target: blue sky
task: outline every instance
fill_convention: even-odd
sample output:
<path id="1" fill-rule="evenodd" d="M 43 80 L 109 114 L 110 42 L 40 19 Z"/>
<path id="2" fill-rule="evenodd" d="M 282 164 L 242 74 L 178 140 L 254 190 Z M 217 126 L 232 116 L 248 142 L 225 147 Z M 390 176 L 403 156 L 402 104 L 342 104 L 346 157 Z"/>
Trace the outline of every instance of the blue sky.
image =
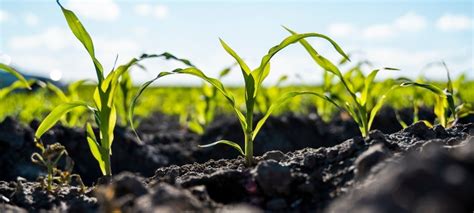
<path id="1" fill-rule="evenodd" d="M 465 72 L 473 79 L 474 75 L 473 32 L 474 28 L 473 1 L 369 1 L 195 1 L 62 0 L 64 7 L 74 10 L 93 38 L 98 56 L 106 69 L 111 69 L 117 53 L 122 63 L 142 53 L 160 53 L 166 51 L 190 60 L 209 75 L 215 76 L 219 70 L 233 62 L 221 47 L 217 38 L 222 38 L 253 66 L 257 66 L 261 56 L 289 34 L 280 25 L 287 26 L 298 32 L 317 32 L 326 34 L 338 42 L 346 52 L 354 52 L 353 61 L 365 59 L 372 61 L 375 67 L 386 66 L 401 68 L 400 72 L 384 72 L 381 77 L 407 76 L 415 77 L 423 73 L 429 78 L 442 79 L 446 76 L 441 68 L 434 68 L 421 71 L 426 64 L 444 59 L 454 75 Z M 0 0 L 0 60 L 8 62 L 33 74 L 62 76 L 65 81 L 94 77 L 93 67 L 85 51 L 69 30 L 60 10 L 53 0 Z M 283 74 L 289 75 L 292 83 L 316 83 L 321 81 L 321 71 L 299 45 L 294 45 L 278 54 L 272 62 L 272 70 L 267 83 L 271 84 Z M 172 69 L 180 64 L 155 60 L 145 62 L 148 72 L 135 70 L 133 76 L 137 83 L 151 78 L 159 72 Z M 324 40 L 310 39 L 311 43 L 324 55 L 335 61 L 340 59 L 335 51 Z M 183 75 L 163 79 L 162 84 L 198 84 L 198 80 Z M 240 78 L 238 70 L 224 80 L 228 83 L 238 83 Z M 303 76 L 303 80 L 294 76 Z"/>

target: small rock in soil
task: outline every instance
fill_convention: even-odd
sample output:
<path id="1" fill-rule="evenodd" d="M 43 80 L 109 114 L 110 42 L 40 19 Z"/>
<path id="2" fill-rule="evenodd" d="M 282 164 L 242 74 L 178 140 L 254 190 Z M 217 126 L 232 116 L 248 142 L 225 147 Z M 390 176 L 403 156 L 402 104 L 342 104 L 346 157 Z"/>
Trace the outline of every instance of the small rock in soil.
<path id="1" fill-rule="evenodd" d="M 447 137 L 448 135 L 448 134 L 444 127 L 440 125 L 435 125 L 433 129 L 435 131 L 437 139 L 438 138 L 442 138 L 442 139 Z"/>
<path id="2" fill-rule="evenodd" d="M 434 130 L 429 128 L 424 122 L 420 121 L 418 122 L 417 122 L 403 130 L 403 132 L 406 132 L 411 134 L 415 136 L 416 137 L 423 139 L 432 139 L 436 137 L 436 134 Z"/>
<path id="3" fill-rule="evenodd" d="M 385 148 L 383 144 L 375 144 L 370 147 L 364 152 L 358 156 L 355 162 L 356 169 L 355 171 L 357 178 L 360 178 L 365 176 L 369 173 L 371 168 L 386 158 L 390 155 L 388 150 Z"/>
<path id="4" fill-rule="evenodd" d="M 271 160 L 280 161 L 286 158 L 286 156 L 283 152 L 276 150 L 271 151 L 267 152 L 261 157 L 265 160 Z"/>
<path id="5" fill-rule="evenodd" d="M 290 193 L 291 177 L 291 169 L 278 163 L 277 161 L 271 160 L 261 161 L 252 172 L 253 173 L 258 184 L 262 190 L 266 195 L 271 196 L 285 195 Z"/>
<path id="6" fill-rule="evenodd" d="M 151 189 L 152 193 L 141 197 L 136 201 L 136 205 L 133 211 L 144 212 L 175 212 L 194 211 L 198 211 L 203 209 L 202 203 L 187 190 L 182 190 L 175 187 L 171 185 L 164 183 L 160 183 Z"/>

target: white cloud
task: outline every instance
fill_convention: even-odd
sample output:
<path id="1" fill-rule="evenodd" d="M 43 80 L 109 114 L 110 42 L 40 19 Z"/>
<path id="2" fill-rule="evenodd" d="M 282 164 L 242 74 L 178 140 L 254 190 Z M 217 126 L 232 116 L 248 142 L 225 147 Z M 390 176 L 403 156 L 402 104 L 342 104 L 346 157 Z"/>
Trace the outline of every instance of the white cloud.
<path id="1" fill-rule="evenodd" d="M 137 4 L 134 8 L 134 12 L 139 15 L 143 16 L 147 16 L 151 14 L 152 9 L 151 5 L 147 4 Z"/>
<path id="2" fill-rule="evenodd" d="M 456 14 L 446 14 L 442 16 L 437 20 L 436 25 L 440 30 L 447 31 L 455 31 L 466 30 L 472 28 L 474 24 L 474 21 L 469 17 L 464 15 Z"/>
<path id="3" fill-rule="evenodd" d="M 397 64 L 402 64 L 405 66 L 422 68 L 426 64 L 435 61 L 440 60 L 442 56 L 438 51 L 410 51 L 402 49 L 396 48 L 371 48 L 367 50 L 367 58 L 382 66 L 395 66 L 395 68 Z"/>
<path id="4" fill-rule="evenodd" d="M 37 26 L 39 22 L 39 20 L 38 16 L 32 13 L 28 13 L 24 15 L 24 19 L 25 23 L 29 26 Z"/>
<path id="5" fill-rule="evenodd" d="M 11 39 L 7 45 L 14 50 L 32 50 L 36 49 L 40 50 L 45 49 L 49 51 L 60 52 L 65 51 L 65 49 L 72 48 L 83 51 L 82 46 L 68 29 L 56 27 L 52 27 L 41 33 L 24 36 L 18 36 Z M 102 36 L 95 36 L 93 39 L 96 51 L 98 55 L 108 57 L 115 57 L 115 54 L 130 54 L 126 57 L 132 57 L 131 53 L 137 54 L 141 47 L 134 41 L 128 38 L 115 37 L 111 38 Z"/>
<path id="6" fill-rule="evenodd" d="M 328 31 L 332 36 L 345 37 L 361 34 L 365 39 L 375 39 L 380 40 L 385 39 L 392 38 L 396 36 L 401 32 L 417 32 L 422 30 L 426 28 L 427 24 L 426 18 L 413 12 L 409 12 L 398 17 L 391 22 L 387 23 L 376 24 L 358 28 L 359 27 L 349 23 L 335 23 L 328 26 Z"/>
<path id="7" fill-rule="evenodd" d="M 163 5 L 159 5 L 155 6 L 153 13 L 154 17 L 158 18 L 159 19 L 163 19 L 167 17 L 168 15 L 168 7 L 167 7 Z"/>
<path id="8" fill-rule="evenodd" d="M 352 24 L 344 23 L 334 23 L 329 26 L 328 31 L 330 35 L 338 37 L 350 36 L 354 34 L 357 30 L 356 29 Z"/>
<path id="9" fill-rule="evenodd" d="M 12 38 L 8 43 L 9 47 L 15 50 L 24 49 L 40 48 L 44 48 L 50 50 L 55 51 L 63 49 L 69 45 L 71 45 L 72 39 L 71 33 L 67 30 L 63 28 L 56 27 L 52 27 L 47 29 L 42 33 L 24 36 L 17 36 Z"/>
<path id="10" fill-rule="evenodd" d="M 158 5 L 143 4 L 139 4 L 135 6 L 133 10 L 138 15 L 147 17 L 149 16 L 153 17 L 157 19 L 165 19 L 168 15 L 169 11 L 167 6 L 158 4 Z"/>
<path id="11" fill-rule="evenodd" d="M 1 10 L 0 11 L 0 23 L 1 23 L 8 20 L 10 15 L 9 14 L 8 12 Z"/>
<path id="12" fill-rule="evenodd" d="M 115 20 L 119 17 L 120 11 L 119 6 L 112 0 L 69 0 L 68 8 L 78 13 L 78 14 L 87 18 L 102 21 L 111 21 Z"/>
<path id="13" fill-rule="evenodd" d="M 423 29 L 427 26 L 427 22 L 425 18 L 425 17 L 419 15 L 413 12 L 409 12 L 399 17 L 394 21 L 394 25 L 397 29 L 401 30 L 412 31 L 418 31 Z"/>
<path id="14" fill-rule="evenodd" d="M 381 24 L 379 25 L 372 25 L 368 27 L 363 30 L 363 36 L 368 39 L 384 39 L 392 37 L 395 35 L 395 32 L 392 26 L 390 25 L 385 24 Z"/>

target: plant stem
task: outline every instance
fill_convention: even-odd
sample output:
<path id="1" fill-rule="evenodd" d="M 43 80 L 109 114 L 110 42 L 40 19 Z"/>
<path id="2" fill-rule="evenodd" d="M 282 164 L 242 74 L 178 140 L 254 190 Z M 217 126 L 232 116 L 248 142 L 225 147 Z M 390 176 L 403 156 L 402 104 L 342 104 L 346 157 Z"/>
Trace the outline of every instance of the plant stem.
<path id="1" fill-rule="evenodd" d="M 251 166 L 253 162 L 253 115 L 255 100 L 251 95 L 247 94 L 249 98 L 246 103 L 247 107 L 246 117 L 247 127 L 244 131 L 245 139 L 245 145 L 244 149 L 245 155 L 245 163 L 247 166 Z"/>
<path id="2" fill-rule="evenodd" d="M 104 161 L 106 172 L 105 176 L 112 176 L 111 166 L 110 159 L 110 154 L 107 154 L 105 159 L 104 160 Z"/>
<path id="3" fill-rule="evenodd" d="M 251 166 L 253 162 L 253 145 L 252 132 L 246 131 L 245 132 L 245 163 L 247 166 Z"/>

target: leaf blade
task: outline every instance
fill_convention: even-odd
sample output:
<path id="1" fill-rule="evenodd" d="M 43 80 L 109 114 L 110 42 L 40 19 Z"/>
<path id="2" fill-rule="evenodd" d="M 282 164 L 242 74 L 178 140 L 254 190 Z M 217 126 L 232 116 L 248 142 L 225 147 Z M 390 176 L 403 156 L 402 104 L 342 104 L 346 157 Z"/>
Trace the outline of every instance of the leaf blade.
<path id="1" fill-rule="evenodd" d="M 86 125 L 87 140 L 91 153 L 98 163 L 101 171 L 103 175 L 106 175 L 105 163 L 102 156 L 104 152 L 98 142 L 94 132 L 90 123 L 88 122 Z"/>
<path id="2" fill-rule="evenodd" d="M 77 107 L 85 107 L 90 109 L 92 107 L 90 107 L 84 102 L 75 101 L 75 102 L 64 103 L 59 105 L 52 110 L 48 115 L 41 123 L 36 131 L 35 136 L 35 138 L 39 139 L 42 135 L 56 124 L 61 118 L 64 115 L 70 111 Z"/>
<path id="3" fill-rule="evenodd" d="M 336 102 L 329 97 L 325 95 L 313 92 L 307 91 L 303 91 L 299 92 L 290 92 L 286 93 L 283 95 L 271 105 L 265 114 L 264 117 L 259 120 L 253 132 L 252 137 L 254 140 L 255 138 L 266 121 L 274 110 L 279 107 L 287 101 L 292 98 L 302 95 L 313 95 L 329 102 L 333 104 L 337 107 L 339 107 Z"/>
<path id="4" fill-rule="evenodd" d="M 24 77 L 24 76 L 19 73 L 18 71 L 11 67 L 5 64 L 1 63 L 0 64 L 0 70 L 4 70 L 6 72 L 11 74 L 17 78 L 17 79 L 23 83 L 26 88 L 31 90 L 30 84 L 28 82 Z"/>
<path id="5" fill-rule="evenodd" d="M 228 145 L 236 149 L 241 155 L 245 155 L 241 147 L 236 143 L 231 141 L 225 140 L 218 140 L 220 141 L 216 141 L 216 142 L 204 145 L 199 145 L 200 148 L 205 148 L 214 146 L 219 144 L 223 144 Z"/>

